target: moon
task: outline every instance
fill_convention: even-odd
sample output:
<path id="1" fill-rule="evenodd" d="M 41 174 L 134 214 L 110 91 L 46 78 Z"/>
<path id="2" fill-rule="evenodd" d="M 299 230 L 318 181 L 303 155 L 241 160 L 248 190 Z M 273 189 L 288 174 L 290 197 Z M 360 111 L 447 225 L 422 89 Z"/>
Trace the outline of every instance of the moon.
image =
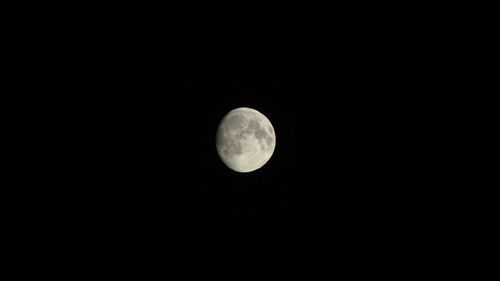
<path id="1" fill-rule="evenodd" d="M 245 107 L 241 107 L 230 111 L 223 118 L 218 127 L 216 137 L 216 147 L 218 154 L 225 165 L 234 171 L 243 173 L 255 171 L 265 165 L 269 160 L 273 154 L 276 143 L 276 138 L 274 129 L 269 119 L 257 110 Z"/>

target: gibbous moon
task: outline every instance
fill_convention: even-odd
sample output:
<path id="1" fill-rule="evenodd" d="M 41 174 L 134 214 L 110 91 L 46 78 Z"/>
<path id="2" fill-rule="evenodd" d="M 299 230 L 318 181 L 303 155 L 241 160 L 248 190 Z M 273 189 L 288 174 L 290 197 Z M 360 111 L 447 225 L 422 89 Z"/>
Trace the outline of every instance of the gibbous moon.
<path id="1" fill-rule="evenodd" d="M 226 166 L 235 171 L 244 173 L 253 171 L 258 169 L 268 162 L 274 151 L 276 143 L 275 131 L 270 121 L 261 113 L 254 109 L 242 107 L 231 111 L 224 116 L 218 128 L 216 138 L 216 146 L 219 156 Z"/>

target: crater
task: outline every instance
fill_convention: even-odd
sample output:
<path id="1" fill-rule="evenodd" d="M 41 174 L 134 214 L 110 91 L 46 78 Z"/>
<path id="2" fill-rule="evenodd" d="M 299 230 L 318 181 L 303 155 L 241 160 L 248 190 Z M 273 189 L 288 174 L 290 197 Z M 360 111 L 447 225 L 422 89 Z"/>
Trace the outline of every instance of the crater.
<path id="1" fill-rule="evenodd" d="M 246 120 L 245 116 L 242 114 L 234 114 L 230 116 L 222 123 L 224 123 L 226 128 L 230 130 L 236 130 L 241 129 L 243 128 L 243 124 Z"/>
<path id="2" fill-rule="evenodd" d="M 273 138 L 270 136 L 269 135 L 266 139 L 266 144 L 269 146 L 271 146 L 273 142 Z"/>
<path id="3" fill-rule="evenodd" d="M 241 154 L 242 152 L 242 147 L 241 143 L 237 142 L 238 141 L 230 140 L 226 139 L 224 143 L 222 144 L 223 150 L 222 150 L 225 155 L 233 157 Z"/>
<path id="4" fill-rule="evenodd" d="M 248 128 L 250 129 L 250 133 L 253 132 L 254 136 L 259 140 L 266 138 L 269 136 L 265 129 L 263 129 L 260 125 L 259 121 L 255 119 L 250 119 L 249 121 Z"/>
<path id="5" fill-rule="evenodd" d="M 239 141 L 226 131 L 224 131 L 224 132 L 217 136 L 217 145 L 219 149 L 222 153 L 223 154 L 227 156 L 232 157 L 239 155 L 242 153 L 242 145 Z"/>
<path id="6" fill-rule="evenodd" d="M 268 126 L 267 128 L 270 134 L 272 135 L 274 132 L 274 128 L 273 130 L 272 126 Z"/>

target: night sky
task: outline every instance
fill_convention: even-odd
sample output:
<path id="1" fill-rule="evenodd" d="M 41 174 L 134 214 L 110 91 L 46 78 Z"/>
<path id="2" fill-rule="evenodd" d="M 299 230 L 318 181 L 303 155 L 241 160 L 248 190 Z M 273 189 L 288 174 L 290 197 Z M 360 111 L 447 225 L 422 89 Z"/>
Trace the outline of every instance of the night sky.
<path id="1" fill-rule="evenodd" d="M 171 8 L 150 4 L 109 7 L 88 4 L 84 7 L 51 7 L 23 4 L 3 10 L 9 31 L 1 70 L 6 81 L 8 122 L 14 127 L 12 152 L 16 155 L 7 172 L 15 181 L 2 185 L 7 194 L 1 199 L 7 215 L 5 230 L 8 245 L 15 248 L 7 253 L 16 277 L 8 280 L 86 279 L 185 280 L 338 280 L 397 279 L 483 280 L 479 275 L 498 264 L 487 258 L 497 218 L 493 211 L 492 185 L 485 175 L 498 170 L 488 163 L 498 158 L 498 119 L 493 118 L 498 77 L 488 70 L 497 54 L 492 42 L 498 38 L 490 5 L 458 11 L 433 1 L 433 5 L 366 5 L 347 1 L 328 8 L 316 9 L 289 6 L 253 9 L 224 6 L 209 8 Z M 236 173 L 224 166 L 215 149 L 215 132 L 224 114 L 237 107 L 253 107 L 267 116 L 275 127 L 277 142 L 274 155 L 264 167 L 252 173 Z"/>

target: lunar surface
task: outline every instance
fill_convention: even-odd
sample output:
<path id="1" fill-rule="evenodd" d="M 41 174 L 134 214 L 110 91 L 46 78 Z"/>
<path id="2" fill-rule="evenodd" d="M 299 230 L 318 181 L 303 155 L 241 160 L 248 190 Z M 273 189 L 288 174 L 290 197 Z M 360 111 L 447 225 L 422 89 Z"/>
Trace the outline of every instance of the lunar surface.
<path id="1" fill-rule="evenodd" d="M 262 114 L 256 110 L 250 108 L 242 107 L 233 110 L 226 114 L 222 120 L 218 128 L 216 138 L 216 146 L 218 154 L 224 163 L 230 168 L 235 171 L 244 173 L 253 171 L 258 169 L 268 162 L 274 151 L 276 143 L 275 131 L 270 121 Z"/>

